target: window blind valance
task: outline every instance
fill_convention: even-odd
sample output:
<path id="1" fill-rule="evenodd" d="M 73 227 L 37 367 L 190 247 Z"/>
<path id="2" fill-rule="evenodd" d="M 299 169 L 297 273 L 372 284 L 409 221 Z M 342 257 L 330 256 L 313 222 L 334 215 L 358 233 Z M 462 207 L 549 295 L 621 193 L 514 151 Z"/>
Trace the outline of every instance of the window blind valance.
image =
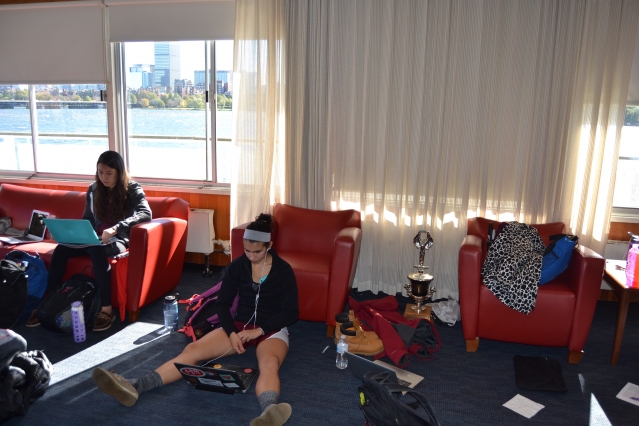
<path id="1" fill-rule="evenodd" d="M 104 0 L 108 10 L 110 42 L 145 41 L 177 41 L 200 40 L 230 40 L 234 39 L 235 17 L 235 1 L 223 0 Z"/>
<path id="2" fill-rule="evenodd" d="M 102 5 L 97 1 L 86 1 L 27 4 L 0 6 L 0 85 L 24 84 L 105 84 L 106 75 Z"/>

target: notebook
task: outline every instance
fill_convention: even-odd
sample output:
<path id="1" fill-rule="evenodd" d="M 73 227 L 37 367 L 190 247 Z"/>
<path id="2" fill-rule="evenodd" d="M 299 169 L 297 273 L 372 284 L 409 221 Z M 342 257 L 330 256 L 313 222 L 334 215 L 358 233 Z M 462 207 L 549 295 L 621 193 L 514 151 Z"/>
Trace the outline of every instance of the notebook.
<path id="1" fill-rule="evenodd" d="M 210 366 L 202 366 L 174 363 L 179 372 L 188 383 L 195 386 L 196 389 L 232 394 L 239 392 L 245 393 L 258 374 L 259 370 L 253 368 L 219 364 L 214 364 Z"/>
<path id="2" fill-rule="evenodd" d="M 32 210 L 31 218 L 27 236 L 23 237 L 13 236 L 0 236 L 0 241 L 9 244 L 19 244 L 31 242 L 38 242 L 43 240 L 45 236 L 47 227 L 44 222 L 50 213 L 37 210 Z"/>
<path id="3" fill-rule="evenodd" d="M 420 382 L 423 380 L 423 377 L 378 360 L 374 361 L 374 362 L 367 359 L 347 352 L 348 366 L 355 377 L 359 379 L 363 379 L 364 375 L 368 372 L 372 371 L 376 373 L 386 372 L 390 372 L 390 379 L 393 383 L 397 383 L 408 387 L 413 388 Z"/>
<path id="4" fill-rule="evenodd" d="M 78 247 L 96 245 L 104 245 L 98 237 L 90 222 L 85 219 L 44 219 L 45 224 L 48 226 L 50 234 L 58 244 L 67 245 Z"/>

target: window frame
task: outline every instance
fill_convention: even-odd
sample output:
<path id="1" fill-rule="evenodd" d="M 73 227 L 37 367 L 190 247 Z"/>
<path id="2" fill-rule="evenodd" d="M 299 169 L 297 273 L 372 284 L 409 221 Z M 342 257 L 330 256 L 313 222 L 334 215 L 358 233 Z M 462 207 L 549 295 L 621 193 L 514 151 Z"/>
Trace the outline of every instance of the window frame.
<path id="1" fill-rule="evenodd" d="M 231 182 L 217 182 L 217 144 L 219 140 L 217 136 L 217 99 L 216 80 L 213 78 L 216 74 L 215 40 L 203 40 L 205 44 L 205 73 L 206 97 L 205 118 L 207 122 L 205 127 L 206 149 L 206 178 L 194 180 L 142 177 L 134 177 L 139 183 L 152 186 L 173 187 L 177 189 L 191 188 L 202 189 L 219 189 L 222 193 L 226 193 L 230 190 Z M 125 54 L 124 42 L 111 42 L 108 47 L 109 70 L 112 77 L 106 81 L 106 89 L 103 93 L 107 115 L 107 131 L 108 149 L 118 151 L 123 157 L 129 166 L 129 144 L 127 132 L 127 124 Z M 35 89 L 37 85 L 29 84 L 31 136 L 34 171 L 2 170 L 0 174 L 4 180 L 12 180 L 27 179 L 32 182 L 40 180 L 51 182 L 89 182 L 95 179 L 95 175 L 55 173 L 38 171 L 37 160 L 37 144 L 39 131 L 34 124 L 37 120 L 37 109 L 35 101 Z"/>
<path id="2" fill-rule="evenodd" d="M 618 207 L 613 204 L 610 219 L 611 222 L 634 223 L 639 223 L 639 208 Z M 619 155 L 617 160 L 633 160 L 639 162 L 639 158 L 635 157 L 630 157 Z M 638 107 L 639 105 L 632 103 L 628 103 L 624 109 L 624 114 L 628 107 Z M 614 200 L 614 193 L 613 198 Z M 625 124 L 625 118 L 624 121 Z M 616 181 L 616 175 L 615 178 Z"/>

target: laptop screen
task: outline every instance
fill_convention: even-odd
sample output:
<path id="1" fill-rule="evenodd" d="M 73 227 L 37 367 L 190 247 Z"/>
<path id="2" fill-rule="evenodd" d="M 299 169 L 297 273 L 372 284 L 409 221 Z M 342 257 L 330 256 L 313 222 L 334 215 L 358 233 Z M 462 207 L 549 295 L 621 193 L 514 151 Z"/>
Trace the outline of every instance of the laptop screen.
<path id="1" fill-rule="evenodd" d="M 40 211 L 35 209 L 32 213 L 28 234 L 30 237 L 34 237 L 41 240 L 44 239 L 45 234 L 46 230 L 46 226 L 43 220 L 49 216 L 49 213 Z"/>

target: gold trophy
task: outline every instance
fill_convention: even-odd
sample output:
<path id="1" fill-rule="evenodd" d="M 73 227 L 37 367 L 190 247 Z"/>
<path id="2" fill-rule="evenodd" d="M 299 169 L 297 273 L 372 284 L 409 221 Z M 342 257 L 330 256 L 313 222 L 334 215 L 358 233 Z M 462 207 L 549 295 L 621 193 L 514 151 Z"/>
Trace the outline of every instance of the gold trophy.
<path id="1" fill-rule="evenodd" d="M 413 240 L 414 245 L 420 250 L 419 259 L 419 264 L 414 266 L 418 271 L 407 275 L 410 283 L 405 284 L 405 288 L 409 297 L 416 301 L 416 304 L 407 304 L 404 316 L 409 319 L 422 318 L 430 320 L 431 306 L 422 306 L 423 302 L 432 297 L 436 290 L 430 285 L 434 278 L 433 276 L 424 272 L 430 267 L 424 265 L 425 251 L 431 248 L 433 244 L 433 240 L 429 232 L 424 230 L 420 230 Z"/>

